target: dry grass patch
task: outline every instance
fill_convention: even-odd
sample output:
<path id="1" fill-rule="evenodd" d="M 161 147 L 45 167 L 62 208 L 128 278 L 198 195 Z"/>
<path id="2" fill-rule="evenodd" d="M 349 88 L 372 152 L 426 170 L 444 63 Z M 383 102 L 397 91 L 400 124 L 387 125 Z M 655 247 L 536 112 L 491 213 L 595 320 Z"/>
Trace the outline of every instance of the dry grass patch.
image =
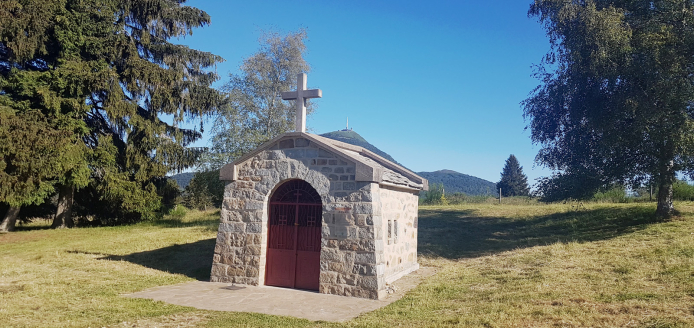
<path id="1" fill-rule="evenodd" d="M 153 287 L 198 279 L 208 280 L 219 213 L 190 212 L 184 220 L 170 219 L 129 226 L 52 231 L 33 226 L 0 240 L 0 325 L 19 327 L 134 327 L 182 327 L 197 326 L 222 327 L 613 327 L 694 327 L 694 203 L 677 204 L 682 216 L 666 222 L 653 220 L 654 206 L 649 204 L 589 204 L 579 207 L 568 204 L 540 205 L 536 204 L 502 205 L 482 203 L 442 207 L 421 207 L 419 223 L 419 250 L 421 265 L 436 267 L 438 272 L 393 304 L 345 323 L 310 322 L 302 319 L 247 313 L 202 311 L 148 300 L 126 298 L 121 295 Z"/>

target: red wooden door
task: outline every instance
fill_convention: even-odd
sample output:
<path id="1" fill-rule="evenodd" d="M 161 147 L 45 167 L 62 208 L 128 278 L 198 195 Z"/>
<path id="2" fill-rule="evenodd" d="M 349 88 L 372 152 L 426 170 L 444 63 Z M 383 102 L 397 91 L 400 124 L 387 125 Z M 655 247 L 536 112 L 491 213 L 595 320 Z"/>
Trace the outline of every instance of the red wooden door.
<path id="1" fill-rule="evenodd" d="M 319 194 L 307 182 L 300 180 L 292 180 L 277 188 L 270 201 L 269 216 L 269 229 L 266 271 L 266 285 L 314 290 L 319 290 L 322 207 Z"/>

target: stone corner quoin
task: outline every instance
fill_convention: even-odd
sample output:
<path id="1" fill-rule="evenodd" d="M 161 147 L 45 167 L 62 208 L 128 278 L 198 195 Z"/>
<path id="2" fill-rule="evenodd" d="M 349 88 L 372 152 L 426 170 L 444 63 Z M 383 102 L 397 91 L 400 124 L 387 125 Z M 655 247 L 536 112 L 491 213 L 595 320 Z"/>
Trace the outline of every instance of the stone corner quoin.
<path id="1" fill-rule="evenodd" d="M 358 174 L 364 165 L 348 153 L 336 148 L 326 147 L 323 142 L 306 134 L 288 133 L 274 140 L 236 162 L 227 165 L 220 171 L 220 179 L 227 180 L 212 267 L 211 281 L 264 286 L 268 237 L 268 202 L 274 190 L 285 182 L 295 179 L 304 180 L 314 188 L 321 197 L 322 205 L 319 293 L 377 299 L 386 297 L 386 285 L 417 269 L 418 190 L 414 188 L 402 188 L 377 181 L 359 181 L 374 174 Z"/>

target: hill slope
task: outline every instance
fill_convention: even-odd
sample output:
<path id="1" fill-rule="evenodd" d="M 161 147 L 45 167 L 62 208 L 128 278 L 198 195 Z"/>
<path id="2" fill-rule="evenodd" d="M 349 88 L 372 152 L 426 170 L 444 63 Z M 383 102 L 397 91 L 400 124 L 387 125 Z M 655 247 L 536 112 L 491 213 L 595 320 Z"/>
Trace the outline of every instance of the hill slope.
<path id="1" fill-rule="evenodd" d="M 388 154 L 374 146 L 368 142 L 362 137 L 357 133 L 351 130 L 341 130 L 322 134 L 320 136 L 343 142 L 354 145 L 359 146 L 371 151 L 384 158 L 396 164 L 402 165 L 396 161 Z"/>
<path id="2" fill-rule="evenodd" d="M 193 172 L 188 172 L 186 173 L 181 173 L 168 177 L 171 179 L 175 180 L 180 188 L 183 189 L 189 184 L 193 177 L 195 173 Z"/>
<path id="3" fill-rule="evenodd" d="M 468 195 L 491 195 L 498 196 L 498 191 L 496 191 L 496 184 L 492 182 L 479 178 L 450 170 L 440 170 L 433 172 L 417 172 L 417 174 L 428 180 L 430 186 L 434 184 L 443 184 L 445 189 L 446 194 L 452 194 L 458 192 L 462 192 Z"/>

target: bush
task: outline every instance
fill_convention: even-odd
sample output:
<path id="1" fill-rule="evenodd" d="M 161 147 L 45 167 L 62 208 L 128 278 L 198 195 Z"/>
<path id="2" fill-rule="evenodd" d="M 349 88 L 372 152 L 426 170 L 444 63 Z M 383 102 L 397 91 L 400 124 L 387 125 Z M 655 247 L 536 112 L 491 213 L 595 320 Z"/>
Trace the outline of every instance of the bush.
<path id="1" fill-rule="evenodd" d="M 177 220 L 181 220 L 182 219 L 187 215 L 188 211 L 185 207 L 180 205 L 176 205 L 169 211 L 168 216 L 173 219 Z"/>
<path id="2" fill-rule="evenodd" d="M 630 200 L 627 196 L 625 188 L 622 186 L 615 186 L 611 188 L 603 191 L 599 191 L 594 194 L 593 200 L 597 202 L 620 203 L 626 203 Z"/>
<path id="3" fill-rule="evenodd" d="M 673 197 L 675 200 L 690 201 L 694 201 L 694 187 L 685 181 L 679 180 L 673 184 Z"/>

